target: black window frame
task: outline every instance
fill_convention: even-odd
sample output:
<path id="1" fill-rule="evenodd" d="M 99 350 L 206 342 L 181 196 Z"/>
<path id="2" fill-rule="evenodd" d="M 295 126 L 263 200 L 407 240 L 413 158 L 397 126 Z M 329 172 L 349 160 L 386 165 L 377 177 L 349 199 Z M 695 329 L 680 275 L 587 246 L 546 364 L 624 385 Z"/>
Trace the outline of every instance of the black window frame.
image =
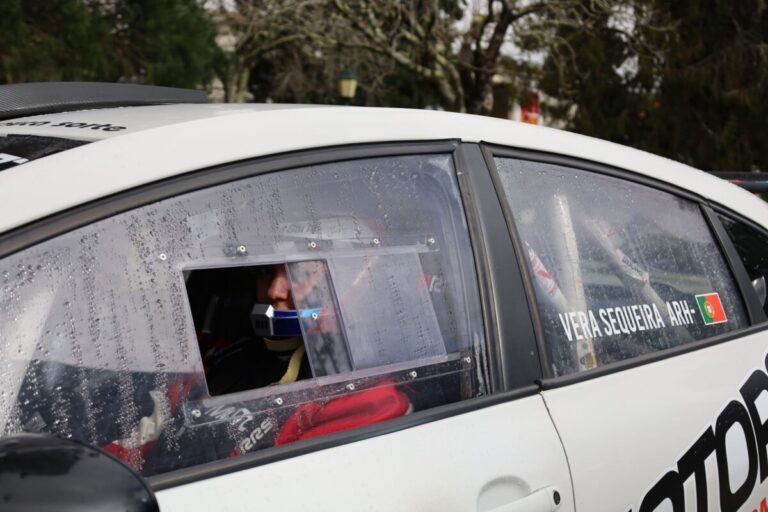
<path id="1" fill-rule="evenodd" d="M 489 356 L 490 395 L 433 408 L 377 424 L 248 454 L 232 459 L 221 460 L 149 477 L 148 481 L 153 490 L 161 490 L 385 434 L 537 394 L 541 389 L 535 384 L 543 375 L 522 272 L 517 260 L 499 197 L 479 144 L 451 140 L 354 144 L 316 148 L 246 159 L 189 172 L 116 193 L 48 216 L 0 234 L 0 259 L 27 248 L 96 222 L 164 199 L 263 174 L 313 165 L 370 158 L 424 154 L 444 154 L 452 157 L 472 249 L 481 305 L 483 327 Z"/>
<path id="2" fill-rule="evenodd" d="M 745 269 L 716 212 L 727 212 L 729 217 L 744 218 L 723 206 L 692 192 L 654 178 L 621 168 L 580 158 L 534 150 L 517 148 L 482 142 L 481 148 L 493 182 L 500 199 L 502 209 L 514 243 L 520 269 L 523 273 L 527 299 L 535 321 L 535 330 L 543 374 L 540 384 L 542 390 L 558 388 L 688 353 L 768 329 L 768 319 L 751 291 L 751 286 Z M 555 376 L 548 361 L 543 329 L 534 290 L 534 284 L 525 261 L 525 256 L 512 212 L 504 193 L 497 167 L 494 161 L 497 157 L 558 165 L 612 177 L 639 184 L 691 201 L 698 205 L 705 221 L 709 227 L 714 241 L 731 273 L 749 321 L 749 326 L 726 333 L 636 357 L 599 366 L 593 369 L 561 376 Z"/>
<path id="3" fill-rule="evenodd" d="M 765 237 L 768 238 L 768 229 L 737 213 L 719 204 L 713 202 L 709 202 L 706 207 L 712 223 L 716 226 L 717 235 L 722 238 L 722 244 L 733 261 L 733 266 L 737 268 L 740 276 L 740 282 L 742 287 L 742 292 L 749 301 L 750 311 L 757 310 L 754 314 L 754 324 L 758 325 L 762 323 L 768 322 L 768 316 L 765 312 L 753 288 L 747 272 L 742 260 L 734 244 L 720 218 L 725 217 L 735 222 L 741 223 Z"/>

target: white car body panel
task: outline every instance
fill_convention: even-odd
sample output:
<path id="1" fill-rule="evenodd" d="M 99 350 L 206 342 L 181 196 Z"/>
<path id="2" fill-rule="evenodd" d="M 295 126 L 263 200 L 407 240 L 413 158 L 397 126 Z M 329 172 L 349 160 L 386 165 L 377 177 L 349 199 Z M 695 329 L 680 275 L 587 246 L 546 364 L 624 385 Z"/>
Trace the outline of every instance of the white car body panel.
<path id="1" fill-rule="evenodd" d="M 595 512 L 606 511 L 638 511 L 644 494 L 668 471 L 676 469 L 678 459 L 709 426 L 715 427 L 718 414 L 730 400 L 743 401 L 738 389 L 755 369 L 766 371 L 765 362 L 768 334 L 763 332 L 659 361 L 543 392 L 544 399 L 561 436 L 571 466 L 577 510 Z M 732 490 L 746 480 L 746 450 L 742 436 L 728 455 Z M 720 511 L 717 465 L 714 452 L 706 460 L 708 511 Z M 743 511 L 760 510 L 760 501 L 768 495 L 768 480 L 759 485 L 759 476 Z M 685 511 L 697 511 L 694 477 L 685 480 Z"/>
<path id="2" fill-rule="evenodd" d="M 162 512 L 258 510 L 413 510 L 523 512 L 521 499 L 540 489 L 555 487 L 562 497 L 559 512 L 638 512 L 644 495 L 676 462 L 706 428 L 714 426 L 721 410 L 731 400 L 741 400 L 738 389 L 754 369 L 764 368 L 768 334 L 763 332 L 546 391 L 538 394 L 398 431 L 163 490 L 157 493 Z M 0 233 L 109 195 L 193 171 L 253 158 L 310 149 L 357 144 L 441 140 L 479 142 L 555 154 L 613 166 L 679 187 L 722 205 L 768 228 L 768 207 L 762 200 L 727 182 L 665 158 L 572 133 L 484 117 L 419 110 L 271 105 L 171 105 L 97 110 L 39 116 L 0 122 L 0 134 L 25 134 L 68 138 L 94 142 L 0 172 Z M 708 510 L 719 510 L 718 470 L 714 454 L 706 459 Z M 743 510 L 760 509 L 761 500 L 768 495 L 768 482 L 757 482 Z M 691 477 L 685 481 L 685 511 L 696 510 L 696 488 Z M 728 464 L 737 483 L 746 459 L 738 456 L 738 441 Z M 126 129 L 112 132 L 60 123 L 108 124 Z"/>
<path id="3" fill-rule="evenodd" d="M 478 116 L 402 109 L 376 109 L 349 107 L 306 108 L 267 110 L 222 107 L 224 115 L 216 115 L 218 110 L 207 105 L 184 106 L 176 116 L 194 118 L 194 109 L 211 116 L 123 134 L 34 161 L 0 173 L 0 233 L 59 211 L 121 191 L 187 172 L 244 159 L 305 149 L 339 145 L 382 142 L 457 139 L 470 142 L 486 142 L 565 155 L 615 166 L 676 185 L 722 204 L 764 225 L 768 225 L 768 207 L 749 193 L 719 179 L 670 160 L 608 142 L 553 129 Z M 92 122 L 119 123 L 121 109 L 93 111 L 94 119 L 100 111 L 105 117 Z M 162 118 L 164 108 L 175 113 L 174 106 L 154 107 L 153 116 Z M 18 133 L 12 126 L 3 128 L 0 133 Z M 67 119 L 75 119 L 69 114 L 58 114 Z M 34 133 L 47 136 L 47 131 L 41 130 Z"/>
<path id="4" fill-rule="evenodd" d="M 539 489 L 554 486 L 562 497 L 557 512 L 572 512 L 574 508 L 568 468 L 559 439 L 540 396 L 533 396 L 354 443 L 348 444 L 158 492 L 157 496 L 162 512 L 267 510 L 292 511 L 397 511 L 486 512 L 508 505 L 504 510 L 516 510 L 514 502 Z"/>

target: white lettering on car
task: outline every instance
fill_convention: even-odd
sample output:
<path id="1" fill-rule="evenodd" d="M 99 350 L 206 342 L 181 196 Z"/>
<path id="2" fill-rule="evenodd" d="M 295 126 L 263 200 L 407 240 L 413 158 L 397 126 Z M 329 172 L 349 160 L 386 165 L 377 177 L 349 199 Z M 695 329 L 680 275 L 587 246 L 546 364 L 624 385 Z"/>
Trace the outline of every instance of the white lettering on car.
<path id="1" fill-rule="evenodd" d="M 253 448 L 256 444 L 259 441 L 269 432 L 274 428 L 274 423 L 271 418 L 268 417 L 261 422 L 248 436 L 239 442 L 238 447 L 241 453 L 247 452 Z"/>
<path id="2" fill-rule="evenodd" d="M 632 304 L 634 305 L 601 308 L 597 309 L 597 315 L 593 310 L 579 311 L 572 311 L 558 314 L 565 335 L 569 341 L 591 339 L 621 334 L 628 335 L 639 332 L 661 329 L 667 326 L 656 304 Z M 666 302 L 667 316 L 670 327 L 687 326 L 695 324 L 695 311 L 686 300 L 675 300 Z"/>
<path id="3" fill-rule="evenodd" d="M 12 163 L 16 164 L 20 164 L 28 162 L 28 159 L 14 155 L 9 154 L 5 153 L 0 153 L 0 164 Z"/>

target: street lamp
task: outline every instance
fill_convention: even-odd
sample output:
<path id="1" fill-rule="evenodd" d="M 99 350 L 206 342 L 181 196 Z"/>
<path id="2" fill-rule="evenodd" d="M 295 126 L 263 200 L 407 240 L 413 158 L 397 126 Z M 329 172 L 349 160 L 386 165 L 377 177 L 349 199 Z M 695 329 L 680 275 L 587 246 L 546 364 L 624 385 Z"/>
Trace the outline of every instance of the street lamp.
<path id="1" fill-rule="evenodd" d="M 339 78 L 338 87 L 340 96 L 344 101 L 345 104 L 349 104 L 355 95 L 357 84 L 357 77 L 351 69 L 345 69 L 339 73 Z"/>

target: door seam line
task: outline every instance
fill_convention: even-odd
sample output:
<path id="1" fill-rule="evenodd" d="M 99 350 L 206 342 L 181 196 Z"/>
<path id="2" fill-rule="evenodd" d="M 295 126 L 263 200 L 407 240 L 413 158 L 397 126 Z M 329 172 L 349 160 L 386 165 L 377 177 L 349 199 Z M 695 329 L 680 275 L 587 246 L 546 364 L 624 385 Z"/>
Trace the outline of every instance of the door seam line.
<path id="1" fill-rule="evenodd" d="M 543 392 L 539 392 L 545 408 L 550 419 L 552 425 L 556 433 L 564 454 L 568 470 L 569 477 L 571 485 L 571 490 L 574 512 L 578 511 L 577 510 L 575 492 L 575 485 L 573 477 L 573 473 L 569 456 L 562 437 L 560 433 L 557 425 L 553 417 L 545 396 Z"/>

